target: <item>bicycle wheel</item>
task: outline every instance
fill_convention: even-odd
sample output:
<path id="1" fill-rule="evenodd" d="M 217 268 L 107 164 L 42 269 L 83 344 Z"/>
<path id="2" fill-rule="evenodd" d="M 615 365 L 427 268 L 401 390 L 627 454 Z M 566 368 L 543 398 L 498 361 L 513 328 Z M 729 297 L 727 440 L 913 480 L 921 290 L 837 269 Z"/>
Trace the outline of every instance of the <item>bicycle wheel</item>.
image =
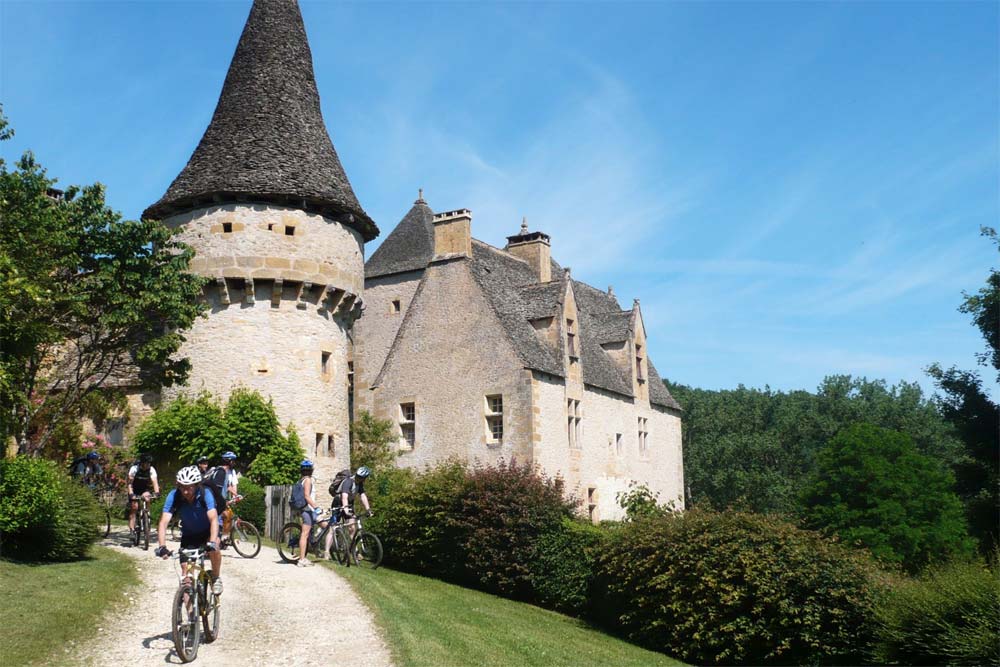
<path id="1" fill-rule="evenodd" d="M 332 554 L 340 565 L 349 565 L 350 561 L 348 554 L 348 538 L 341 526 L 333 528 L 333 541 L 331 545 L 331 550 Z"/>
<path id="2" fill-rule="evenodd" d="M 200 609 L 202 620 L 204 639 L 205 643 L 210 643 L 215 641 L 218 637 L 220 625 L 221 610 L 219 596 L 215 595 L 210 584 L 207 580 L 203 579 L 199 584 L 200 591 L 203 602 Z"/>
<path id="3" fill-rule="evenodd" d="M 172 638 L 179 658 L 185 663 L 193 661 L 196 657 L 200 641 L 200 629 L 198 616 L 197 597 L 193 588 L 189 585 L 183 585 L 178 588 L 174 602 L 172 620 Z"/>
<path id="4" fill-rule="evenodd" d="M 286 562 L 296 562 L 299 558 L 300 554 L 299 549 L 299 542 L 301 534 L 301 524 L 294 522 L 289 522 L 283 527 L 279 535 L 279 539 L 277 545 L 280 557 Z"/>
<path id="5" fill-rule="evenodd" d="M 253 558 L 259 553 L 261 546 L 261 541 L 258 529 L 252 524 L 241 519 L 235 519 L 231 531 L 230 540 L 236 552 L 244 558 Z"/>
<path id="6" fill-rule="evenodd" d="M 150 538 L 150 517 L 148 511 L 144 511 L 142 515 L 142 529 L 143 549 L 148 550 Z"/>
<path id="7" fill-rule="evenodd" d="M 107 538 L 110 534 L 111 530 L 111 508 L 107 506 L 103 506 L 103 521 L 98 527 L 98 532 L 103 538 Z"/>
<path id="8" fill-rule="evenodd" d="M 358 566 L 373 569 L 378 568 L 382 560 L 383 554 L 383 548 L 380 539 L 373 533 L 362 530 L 357 533 L 353 539 L 350 553 L 353 563 Z"/>

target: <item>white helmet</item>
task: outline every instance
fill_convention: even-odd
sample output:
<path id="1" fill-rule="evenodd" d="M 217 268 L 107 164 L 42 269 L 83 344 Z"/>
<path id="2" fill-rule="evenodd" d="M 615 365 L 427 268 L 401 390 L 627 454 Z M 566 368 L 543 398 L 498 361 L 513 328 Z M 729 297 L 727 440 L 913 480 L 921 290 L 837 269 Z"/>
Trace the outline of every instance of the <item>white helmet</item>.
<path id="1" fill-rule="evenodd" d="M 189 466 L 181 469 L 176 476 L 176 483 L 179 485 L 192 485 L 200 483 L 202 480 L 202 474 L 196 466 Z"/>

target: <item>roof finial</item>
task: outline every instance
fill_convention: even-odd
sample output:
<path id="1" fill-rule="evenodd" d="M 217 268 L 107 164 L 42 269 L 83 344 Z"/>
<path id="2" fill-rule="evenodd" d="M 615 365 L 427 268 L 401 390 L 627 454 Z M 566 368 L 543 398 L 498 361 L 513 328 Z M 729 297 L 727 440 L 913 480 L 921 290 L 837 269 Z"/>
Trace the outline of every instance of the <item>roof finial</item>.
<path id="1" fill-rule="evenodd" d="M 423 190 L 422 188 L 418 188 L 418 197 L 417 202 L 424 202 L 423 194 Z"/>
<path id="2" fill-rule="evenodd" d="M 527 225 L 526 216 L 523 216 L 520 230 L 520 234 L 524 235 L 528 233 L 528 227 Z"/>
<path id="3" fill-rule="evenodd" d="M 615 297 L 613 286 L 609 285 L 607 290 L 607 294 L 611 297 Z"/>
<path id="4" fill-rule="evenodd" d="M 633 308 L 639 308 L 640 304 L 640 302 L 639 298 L 634 298 L 633 303 Z"/>

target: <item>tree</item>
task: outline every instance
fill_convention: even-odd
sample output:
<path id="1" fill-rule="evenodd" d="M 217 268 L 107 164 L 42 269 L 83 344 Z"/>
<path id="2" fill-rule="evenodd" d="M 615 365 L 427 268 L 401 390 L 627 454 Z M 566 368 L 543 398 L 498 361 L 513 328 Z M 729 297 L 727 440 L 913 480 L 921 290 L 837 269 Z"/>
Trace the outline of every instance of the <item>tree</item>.
<path id="1" fill-rule="evenodd" d="M 265 400 L 258 391 L 238 386 L 231 394 L 224 410 L 224 419 L 226 427 L 226 448 L 232 450 L 244 461 L 248 463 L 254 460 L 261 452 L 282 445 L 284 440 L 273 403 L 270 399 Z"/>
<path id="2" fill-rule="evenodd" d="M 960 501 L 953 491 L 954 478 L 950 472 L 938 462 L 918 452 L 908 435 L 867 424 L 857 424 L 846 429 L 831 440 L 819 454 L 815 471 L 806 482 L 802 495 L 804 522 L 808 527 L 839 536 L 845 542 L 856 543 L 869 549 L 875 557 L 887 563 L 898 563 L 911 572 L 919 570 L 927 564 L 970 552 L 973 543 L 968 539 Z"/>
<path id="3" fill-rule="evenodd" d="M 247 473 L 250 478 L 262 486 L 273 485 L 287 485 L 295 483 L 300 478 L 300 464 L 304 455 L 297 432 L 291 423 L 286 430 L 287 436 L 268 445 L 259 452 L 251 464 Z"/>
<path id="4" fill-rule="evenodd" d="M 971 533 L 978 539 L 981 553 L 988 556 L 1000 540 L 1000 494 L 1000 408 L 984 391 L 982 379 L 977 372 L 960 370 L 955 367 L 946 370 L 934 363 L 926 370 L 942 392 L 941 407 L 944 418 L 954 425 L 964 446 L 963 452 L 953 467 L 957 478 L 957 490 L 964 503 Z M 987 351 L 976 355 L 980 366 L 992 366 L 1000 382 L 1000 272 L 994 267 L 987 276 L 986 285 L 975 294 L 963 293 L 964 299 L 959 311 L 971 315 L 986 343 Z M 982 228 L 981 233 L 1000 248 L 1000 241 L 994 228 Z"/>
<path id="5" fill-rule="evenodd" d="M 391 446 L 396 440 L 391 420 L 376 418 L 367 411 L 361 409 L 356 420 L 351 424 L 351 464 L 356 468 L 363 465 L 378 471 L 392 466 L 398 453 Z"/>
<path id="6" fill-rule="evenodd" d="M 0 399 L 0 436 L 15 439 L 23 453 L 38 453 L 62 425 L 79 417 L 88 397 L 124 381 L 153 389 L 185 380 L 190 362 L 175 355 L 184 339 L 182 334 L 205 309 L 198 301 L 203 280 L 187 272 L 193 250 L 173 240 L 171 230 L 156 221 L 125 221 L 105 204 L 105 190 L 101 184 L 57 190 L 56 184 L 28 151 L 10 169 L 0 158 Z M 12 136 L 5 118 L 0 113 L 0 141 Z"/>
<path id="7" fill-rule="evenodd" d="M 202 454 L 216 460 L 228 449 L 227 428 L 222 406 L 206 391 L 192 399 L 182 395 L 157 409 L 138 426 L 133 437 L 137 451 L 150 453 L 162 460 L 171 460 L 188 466 Z"/>

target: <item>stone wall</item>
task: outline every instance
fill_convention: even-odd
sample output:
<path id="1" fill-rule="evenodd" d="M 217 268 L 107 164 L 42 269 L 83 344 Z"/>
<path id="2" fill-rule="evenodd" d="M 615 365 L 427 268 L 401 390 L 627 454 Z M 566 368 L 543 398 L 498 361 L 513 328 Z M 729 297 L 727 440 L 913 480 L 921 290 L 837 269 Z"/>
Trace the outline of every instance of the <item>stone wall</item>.
<path id="1" fill-rule="evenodd" d="M 376 376 L 380 371 L 402 321 L 409 309 L 415 291 L 423 274 L 422 270 L 365 280 L 364 310 L 360 319 L 354 325 L 355 406 L 357 410 L 375 411 L 370 388 Z M 399 311 L 394 308 L 393 301 L 399 301 Z"/>
<path id="2" fill-rule="evenodd" d="M 465 259 L 432 263 L 427 269 L 426 279 L 414 297 L 397 341 L 391 352 L 375 391 L 376 414 L 395 422 L 399 434 L 400 404 L 414 402 L 416 439 L 412 451 L 404 448 L 398 460 L 399 466 L 420 468 L 454 457 L 469 462 L 491 462 L 500 457 L 531 461 L 530 431 L 531 384 L 494 314 L 476 285 Z M 486 433 L 486 399 L 487 395 L 502 395 L 504 430 L 503 443 L 489 443 Z"/>

